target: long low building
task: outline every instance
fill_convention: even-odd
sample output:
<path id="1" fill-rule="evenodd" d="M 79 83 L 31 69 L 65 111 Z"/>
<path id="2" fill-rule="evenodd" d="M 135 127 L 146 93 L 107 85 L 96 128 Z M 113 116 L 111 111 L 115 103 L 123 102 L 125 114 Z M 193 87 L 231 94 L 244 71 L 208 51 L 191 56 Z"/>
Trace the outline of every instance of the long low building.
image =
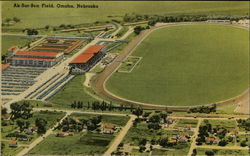
<path id="1" fill-rule="evenodd" d="M 99 61 L 105 54 L 102 50 L 103 50 L 104 46 L 102 45 L 94 45 L 92 46 L 91 46 L 83 52 L 72 61 L 69 64 L 70 68 L 72 73 L 82 73 L 87 71 Z"/>
<path id="2" fill-rule="evenodd" d="M 35 66 L 46 67 L 50 67 L 54 65 L 63 59 L 63 53 L 49 52 L 45 52 L 27 51 L 18 51 L 8 60 L 12 65 L 29 66 Z"/>

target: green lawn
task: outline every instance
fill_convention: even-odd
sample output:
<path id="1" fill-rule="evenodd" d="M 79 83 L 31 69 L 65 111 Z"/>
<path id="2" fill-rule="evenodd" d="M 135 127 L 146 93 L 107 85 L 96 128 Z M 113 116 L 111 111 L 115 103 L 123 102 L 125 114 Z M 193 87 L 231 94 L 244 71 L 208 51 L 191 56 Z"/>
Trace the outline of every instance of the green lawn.
<path id="1" fill-rule="evenodd" d="M 91 23 L 97 21 L 105 21 L 113 19 L 121 20 L 123 16 L 127 13 L 146 14 L 152 15 L 157 14 L 163 15 L 196 14 L 202 15 L 206 14 L 211 15 L 247 15 L 248 11 L 248 2 L 151 2 L 147 1 L 143 2 L 115 2 L 115 7 L 112 7 L 114 2 L 89 1 L 80 3 L 81 4 L 92 4 L 99 5 L 99 9 L 77 8 L 57 8 L 56 6 L 59 2 L 39 2 L 31 1 L 24 4 L 42 4 L 40 3 L 54 4 L 55 8 L 14 8 L 13 4 L 17 2 L 3 2 L 3 19 L 17 17 L 21 19 L 21 21 L 10 28 L 20 28 L 22 29 L 28 27 L 34 28 L 39 27 L 43 27 L 46 25 L 51 25 L 53 26 L 63 24 L 68 24 Z M 80 2 L 60 2 L 60 4 L 70 4 L 75 5 Z"/>
<path id="2" fill-rule="evenodd" d="M 53 107 L 65 108 L 69 108 L 71 104 L 75 101 L 83 101 L 85 105 L 88 102 L 96 101 L 96 100 L 84 92 L 84 88 L 83 83 L 85 79 L 85 76 L 83 75 L 78 75 L 68 84 L 61 90 L 50 100 L 49 99 L 49 103 L 53 103 Z"/>
<path id="3" fill-rule="evenodd" d="M 39 144 L 29 152 L 29 154 L 34 155 L 78 155 L 91 155 L 98 154 L 98 155 L 102 154 L 106 151 L 109 144 L 114 137 L 113 135 L 94 134 L 94 133 L 81 132 L 81 133 L 76 134 L 73 136 L 62 137 L 58 137 L 57 138 L 55 134 L 52 134 L 42 142 Z"/>
<path id="4" fill-rule="evenodd" d="M 178 119 L 176 127 L 186 127 L 184 126 L 189 125 L 193 128 L 196 128 L 198 121 L 197 120 L 189 119 Z"/>
<path id="5" fill-rule="evenodd" d="M 135 65 L 139 62 L 137 61 L 140 61 L 140 58 L 139 57 L 129 56 L 122 64 L 119 68 L 118 71 L 121 72 L 131 72 L 134 67 L 135 69 Z"/>
<path id="6" fill-rule="evenodd" d="M 15 36 L 2 36 L 2 48 L 1 55 L 2 55 L 6 54 L 8 49 L 11 47 L 17 45 L 15 46 L 23 47 L 27 45 L 27 44 L 32 42 L 33 41 L 35 40 L 30 38 L 25 37 Z"/>
<path id="7" fill-rule="evenodd" d="M 227 26 L 209 25 L 189 25 L 187 26 L 175 26 L 156 30 L 145 39 L 132 54 L 134 56 L 139 56 L 143 57 L 135 69 L 130 73 L 114 73 L 106 84 L 108 90 L 117 95 L 127 99 L 148 103 L 172 106 L 182 106 L 207 104 L 228 99 L 240 94 L 247 89 L 249 82 L 249 59 L 248 61 L 249 53 L 249 38 L 248 31 L 241 29 Z"/>
<path id="8" fill-rule="evenodd" d="M 1 154 L 3 154 L 5 156 L 12 156 L 16 154 L 25 148 L 24 146 L 20 146 L 16 148 L 9 147 L 9 146 L 8 142 L 3 141 L 2 143 L 4 144 L 2 148 L 1 146 Z"/>
<path id="9" fill-rule="evenodd" d="M 212 126 L 212 128 L 215 128 L 216 126 L 220 126 L 225 128 L 231 131 L 234 130 L 235 130 L 236 126 L 236 121 L 234 120 L 207 120 Z M 205 123 L 205 120 L 204 121 Z"/>
<path id="10" fill-rule="evenodd" d="M 197 148 L 197 155 L 204 155 L 202 156 L 206 155 L 205 152 L 207 151 L 211 151 L 216 155 L 226 156 L 224 155 L 230 156 L 228 155 L 234 156 L 238 155 L 239 156 L 247 156 L 249 155 L 248 150 L 239 150 L 227 149 L 223 150 L 211 149 Z"/>

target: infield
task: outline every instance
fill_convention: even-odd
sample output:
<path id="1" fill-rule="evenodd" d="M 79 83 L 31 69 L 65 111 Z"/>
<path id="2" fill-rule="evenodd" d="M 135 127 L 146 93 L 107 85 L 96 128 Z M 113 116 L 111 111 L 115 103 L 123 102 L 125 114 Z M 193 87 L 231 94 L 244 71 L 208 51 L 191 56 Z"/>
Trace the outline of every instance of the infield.
<path id="1" fill-rule="evenodd" d="M 106 84 L 107 89 L 116 95 L 130 100 L 147 103 L 171 106 L 186 106 L 208 104 L 213 103 L 231 98 L 240 94 L 248 88 L 249 72 L 249 62 L 248 58 L 249 44 L 248 37 L 249 39 L 248 31 L 241 29 L 228 26 L 214 25 L 186 25 L 184 26 L 176 26 L 159 29 L 151 33 L 137 48 L 132 54 L 134 56 L 143 57 L 138 66 L 130 73 L 114 73 Z"/>

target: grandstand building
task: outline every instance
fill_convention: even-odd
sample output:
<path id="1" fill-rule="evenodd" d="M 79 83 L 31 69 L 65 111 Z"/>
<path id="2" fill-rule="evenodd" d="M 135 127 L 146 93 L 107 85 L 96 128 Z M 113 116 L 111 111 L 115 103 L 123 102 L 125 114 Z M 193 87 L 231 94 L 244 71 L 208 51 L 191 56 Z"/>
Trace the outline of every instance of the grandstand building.
<path id="1" fill-rule="evenodd" d="M 63 53 L 50 52 L 46 52 L 28 51 L 17 51 L 10 59 L 9 57 L 8 63 L 9 61 L 12 65 L 21 66 L 33 66 L 46 67 L 50 67 L 54 65 L 63 59 Z"/>
<path id="2" fill-rule="evenodd" d="M 82 73 L 87 71 L 99 61 L 105 54 L 103 51 L 104 46 L 102 45 L 95 45 L 91 46 L 83 52 L 77 57 L 72 61 L 69 64 L 71 73 Z"/>

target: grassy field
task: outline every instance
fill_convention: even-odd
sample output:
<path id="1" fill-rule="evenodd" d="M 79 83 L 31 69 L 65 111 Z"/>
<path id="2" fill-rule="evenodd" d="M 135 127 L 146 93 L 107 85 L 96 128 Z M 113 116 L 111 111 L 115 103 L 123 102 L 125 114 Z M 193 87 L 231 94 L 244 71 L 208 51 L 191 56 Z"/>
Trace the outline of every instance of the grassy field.
<path id="1" fill-rule="evenodd" d="M 212 128 L 215 128 L 216 126 L 220 126 L 225 128 L 231 131 L 235 129 L 236 127 L 236 121 L 234 120 L 208 120 L 208 121 L 212 126 Z"/>
<path id="2" fill-rule="evenodd" d="M 176 127 L 186 127 L 184 126 L 189 125 L 193 128 L 195 128 L 197 125 L 198 121 L 197 120 L 189 119 L 178 119 Z"/>
<path id="3" fill-rule="evenodd" d="M 90 155 L 103 154 L 107 148 L 109 144 L 114 137 L 113 135 L 94 134 L 92 133 L 82 132 L 77 134 L 73 136 L 63 137 L 58 137 L 57 138 L 55 134 L 52 134 L 42 142 L 39 144 L 29 152 L 29 154 L 34 155 L 70 155 Z"/>
<path id="4" fill-rule="evenodd" d="M 85 76 L 83 75 L 79 75 L 71 81 L 66 87 L 61 90 L 50 100 L 49 99 L 49 103 L 53 103 L 54 108 L 55 107 L 64 108 L 70 107 L 71 104 L 75 101 L 83 101 L 85 105 L 88 101 L 89 102 L 95 101 L 95 99 L 85 93 L 84 90 L 83 85 L 82 85 L 85 79 Z"/>
<path id="5" fill-rule="evenodd" d="M 14 8 L 13 6 L 15 2 L 3 2 L 3 19 L 17 17 L 21 19 L 21 22 L 7 28 L 21 28 L 21 29 L 30 27 L 34 28 L 47 26 L 45 25 L 57 26 L 61 24 L 70 24 L 91 23 L 97 21 L 107 21 L 112 19 L 116 19 L 121 20 L 126 13 L 130 13 L 154 15 L 156 14 L 163 15 L 196 14 L 202 15 L 206 14 L 211 15 L 247 15 L 249 11 L 247 2 L 151 2 L 147 1 L 143 2 L 115 2 L 115 6 L 113 8 L 114 2 L 87 1 L 79 4 L 94 4 L 99 6 L 99 9 L 77 8 L 57 8 L 56 6 L 58 2 L 43 2 L 31 1 L 24 4 L 40 4 L 44 3 L 49 4 L 54 4 L 54 8 Z M 75 6 L 80 2 L 60 2 L 62 5 L 66 4 L 70 4 Z M 22 4 L 20 1 L 18 4 Z"/>
<path id="6" fill-rule="evenodd" d="M 132 70 L 135 66 L 140 60 L 140 58 L 139 57 L 129 56 L 122 64 L 119 68 L 118 71 L 121 72 L 131 72 Z"/>
<path id="7" fill-rule="evenodd" d="M 248 54 L 249 48 L 248 31 L 227 26 L 209 25 L 191 25 L 187 26 L 177 26 L 159 29 L 150 34 L 138 47 L 132 54 L 134 56 L 139 56 L 143 57 L 135 69 L 130 73 L 116 73 L 111 76 L 106 85 L 111 92 L 119 96 L 132 100 L 148 103 L 173 106 L 182 106 L 207 104 L 228 99 L 233 97 L 241 93 L 247 89 L 249 81 L 249 66 Z"/>
<path id="8" fill-rule="evenodd" d="M 11 47 L 17 45 L 15 46 L 23 47 L 27 45 L 27 44 L 32 42 L 33 40 L 34 42 L 34 39 L 25 37 L 15 36 L 2 36 L 2 42 L 1 46 L 2 44 L 1 55 L 2 55 L 6 54 L 8 49 Z"/>
<path id="9" fill-rule="evenodd" d="M 229 155 L 233 156 L 238 155 L 243 156 L 247 156 L 248 154 L 248 150 L 233 150 L 229 149 L 221 150 L 211 149 L 197 148 L 197 155 L 206 155 L 205 152 L 207 151 L 211 151 L 216 155 L 225 155 L 229 156 Z"/>

